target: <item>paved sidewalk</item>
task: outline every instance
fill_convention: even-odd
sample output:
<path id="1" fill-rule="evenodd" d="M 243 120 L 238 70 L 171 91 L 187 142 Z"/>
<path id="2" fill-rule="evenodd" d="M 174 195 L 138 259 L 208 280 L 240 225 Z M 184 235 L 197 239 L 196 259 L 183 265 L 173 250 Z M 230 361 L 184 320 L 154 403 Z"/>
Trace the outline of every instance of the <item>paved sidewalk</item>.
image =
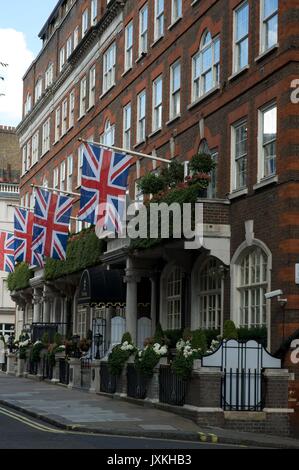
<path id="1" fill-rule="evenodd" d="M 192 421 L 173 413 L 148 406 L 142 406 L 100 395 L 91 394 L 80 390 L 70 390 L 61 386 L 57 386 L 44 382 L 10 376 L 0 373 L 0 404 L 10 407 L 64 429 L 99 433 L 109 435 L 120 435 L 142 437 L 193 440 L 206 439 L 211 440 L 213 435 L 217 437 L 219 443 L 278 448 L 299 448 L 299 440 L 259 434 L 247 433 L 213 427 L 201 428 Z"/>

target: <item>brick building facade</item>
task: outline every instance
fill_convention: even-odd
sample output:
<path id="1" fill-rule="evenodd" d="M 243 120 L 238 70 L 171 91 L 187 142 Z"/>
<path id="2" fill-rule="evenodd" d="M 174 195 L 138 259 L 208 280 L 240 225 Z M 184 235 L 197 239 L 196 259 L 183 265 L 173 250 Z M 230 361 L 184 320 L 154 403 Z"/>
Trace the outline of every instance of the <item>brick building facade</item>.
<path id="1" fill-rule="evenodd" d="M 20 151 L 18 138 L 14 127 L 0 125 L 0 231 L 13 231 L 13 219 L 14 209 L 9 205 L 18 203 L 19 197 L 20 160 Z M 2 271 L 0 273 L 0 335 L 8 336 L 15 328 L 16 318 L 16 310 L 15 305 L 11 298 L 7 285 L 7 273 Z"/>
<path id="2" fill-rule="evenodd" d="M 174 243 L 133 254 L 117 240 L 109 242 L 102 263 L 123 270 L 127 284 L 127 328 L 137 340 L 140 316 L 138 299 L 141 290 L 148 292 L 144 304 L 152 304 L 145 316 L 151 324 L 144 329 L 149 333 L 159 319 L 166 330 L 185 326 L 214 328 L 222 326 L 224 319 L 231 318 L 240 326 L 268 326 L 269 347 L 275 352 L 285 337 L 299 328 L 299 287 L 295 281 L 298 244 L 298 182 L 297 143 L 298 105 L 291 102 L 291 82 L 298 77 L 298 38 L 297 29 L 299 10 L 297 1 L 181 0 L 111 1 L 69 0 L 59 2 L 41 31 L 42 50 L 24 77 L 24 115 L 18 130 L 22 152 L 21 198 L 24 205 L 29 205 L 32 192 L 31 183 L 73 191 L 79 191 L 82 160 L 79 138 L 99 141 L 182 162 L 188 161 L 201 147 L 210 152 L 217 161 L 216 177 L 203 202 L 205 214 L 205 246 L 195 254 Z M 137 198 L 136 181 L 148 172 L 157 170 L 157 165 L 146 159 L 141 159 L 130 171 L 129 190 L 131 199 Z M 276 299 L 265 301 L 264 292 L 281 288 L 288 301 L 284 313 Z M 77 306 L 73 302 L 74 333 L 85 333 L 77 325 Z M 79 231 L 82 227 L 78 222 L 72 231 Z M 41 281 L 38 287 L 42 291 L 42 275 L 36 272 Z M 37 311 L 35 321 L 42 321 Z"/>

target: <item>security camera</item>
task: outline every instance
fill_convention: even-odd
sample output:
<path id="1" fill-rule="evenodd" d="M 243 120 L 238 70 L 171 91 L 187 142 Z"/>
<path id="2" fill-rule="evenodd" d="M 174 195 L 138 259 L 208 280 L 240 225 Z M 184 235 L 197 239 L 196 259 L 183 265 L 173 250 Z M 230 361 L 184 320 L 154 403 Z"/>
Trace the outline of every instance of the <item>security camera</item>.
<path id="1" fill-rule="evenodd" d="M 266 299 L 270 299 L 276 297 L 278 297 L 283 294 L 282 290 L 276 290 L 274 291 L 270 291 L 272 292 L 265 293 L 265 297 Z"/>

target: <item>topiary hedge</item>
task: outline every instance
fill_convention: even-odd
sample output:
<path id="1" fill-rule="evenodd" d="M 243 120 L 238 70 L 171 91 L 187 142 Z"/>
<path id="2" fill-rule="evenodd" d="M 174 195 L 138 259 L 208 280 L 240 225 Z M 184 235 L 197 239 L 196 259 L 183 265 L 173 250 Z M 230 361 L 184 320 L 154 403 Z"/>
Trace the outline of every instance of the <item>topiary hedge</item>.
<path id="1" fill-rule="evenodd" d="M 59 278 L 82 270 L 89 267 L 100 264 L 101 260 L 101 256 L 104 250 L 105 244 L 104 240 L 100 240 L 97 236 L 93 227 L 92 227 L 70 237 L 68 242 L 66 260 L 62 261 L 50 259 L 47 259 L 45 266 L 45 278 L 48 280 L 54 280 Z"/>
<path id="2" fill-rule="evenodd" d="M 29 282 L 32 277 L 33 277 L 33 273 L 29 268 L 29 266 L 25 263 L 19 263 L 15 268 L 14 272 L 9 274 L 8 277 L 7 281 L 8 289 L 11 291 L 15 291 L 23 289 L 25 289 L 30 286 Z"/>

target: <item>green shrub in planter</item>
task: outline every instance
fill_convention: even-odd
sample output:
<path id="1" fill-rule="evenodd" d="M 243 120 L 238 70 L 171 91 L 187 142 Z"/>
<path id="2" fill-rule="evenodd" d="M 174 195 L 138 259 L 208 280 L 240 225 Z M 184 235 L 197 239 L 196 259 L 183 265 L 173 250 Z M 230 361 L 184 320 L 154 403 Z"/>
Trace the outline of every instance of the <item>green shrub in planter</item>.
<path id="1" fill-rule="evenodd" d="M 208 329 L 206 330 L 204 330 L 206 338 L 207 346 L 210 347 L 213 340 L 218 340 L 220 335 L 220 330 Z"/>
<path id="2" fill-rule="evenodd" d="M 170 164 L 166 167 L 163 168 L 161 172 L 161 176 L 163 179 L 165 183 L 165 187 L 169 187 L 172 188 L 176 187 L 178 183 L 182 183 L 184 180 L 184 166 L 182 163 L 175 161 L 177 160 L 172 160 Z"/>
<path id="3" fill-rule="evenodd" d="M 233 339 L 238 340 L 238 332 L 234 323 L 232 320 L 226 320 L 224 324 L 223 338 L 227 340 Z"/>
<path id="4" fill-rule="evenodd" d="M 182 331 L 181 329 L 179 330 L 167 330 L 164 332 L 166 337 L 168 340 L 168 344 L 169 348 L 175 348 L 177 343 L 182 337 Z"/>
<path id="5" fill-rule="evenodd" d="M 141 375 L 147 378 L 151 378 L 153 374 L 154 369 L 159 362 L 160 358 L 167 354 L 167 346 L 162 346 L 158 343 L 154 344 L 154 345 L 146 347 L 144 350 L 138 351 L 135 357 L 135 366 Z"/>
<path id="6" fill-rule="evenodd" d="M 189 164 L 189 168 L 190 172 L 195 174 L 198 173 L 203 173 L 210 174 L 212 170 L 216 167 L 216 163 L 215 162 L 210 154 L 202 153 L 198 153 L 192 157 Z"/>
<path id="7" fill-rule="evenodd" d="M 38 341 L 32 346 L 32 348 L 30 352 L 30 359 L 31 361 L 36 363 L 40 361 L 41 357 L 41 352 L 45 347 L 43 343 L 44 342 Z"/>
<path id="8" fill-rule="evenodd" d="M 205 331 L 199 329 L 192 332 L 192 334 L 191 345 L 193 349 L 199 349 L 203 352 L 201 353 L 205 353 L 207 349 L 207 343 L 205 333 Z"/>
<path id="9" fill-rule="evenodd" d="M 129 342 L 127 343 L 132 344 L 132 338 L 130 333 L 129 332 L 125 332 L 122 337 L 121 344 L 126 343 L 124 342 Z"/>
<path id="10" fill-rule="evenodd" d="M 163 178 L 159 175 L 157 175 L 153 173 L 148 173 L 148 174 L 141 178 L 139 182 L 138 183 L 138 188 L 142 193 L 147 195 L 152 194 L 156 194 L 163 190 L 165 187 L 165 183 L 164 178 Z"/>
<path id="11" fill-rule="evenodd" d="M 245 328 L 243 327 L 238 329 L 238 340 L 246 342 L 244 341 L 254 340 L 262 344 L 265 348 L 267 345 L 267 328 L 265 326 L 261 327 Z"/>
<path id="12" fill-rule="evenodd" d="M 176 375 L 183 379 L 188 379 L 191 375 L 193 367 L 193 363 L 195 359 L 199 359 L 203 356 L 203 351 L 198 348 L 192 348 L 191 341 L 185 341 L 182 339 L 177 342 L 176 349 L 176 355 L 172 363 L 172 369 Z"/>
<path id="13" fill-rule="evenodd" d="M 136 347 L 132 343 L 131 335 L 128 332 L 123 335 L 122 343 L 114 347 L 108 358 L 108 368 L 111 375 L 116 376 L 120 376 L 125 364 L 128 360 L 132 354 L 136 353 Z"/>

